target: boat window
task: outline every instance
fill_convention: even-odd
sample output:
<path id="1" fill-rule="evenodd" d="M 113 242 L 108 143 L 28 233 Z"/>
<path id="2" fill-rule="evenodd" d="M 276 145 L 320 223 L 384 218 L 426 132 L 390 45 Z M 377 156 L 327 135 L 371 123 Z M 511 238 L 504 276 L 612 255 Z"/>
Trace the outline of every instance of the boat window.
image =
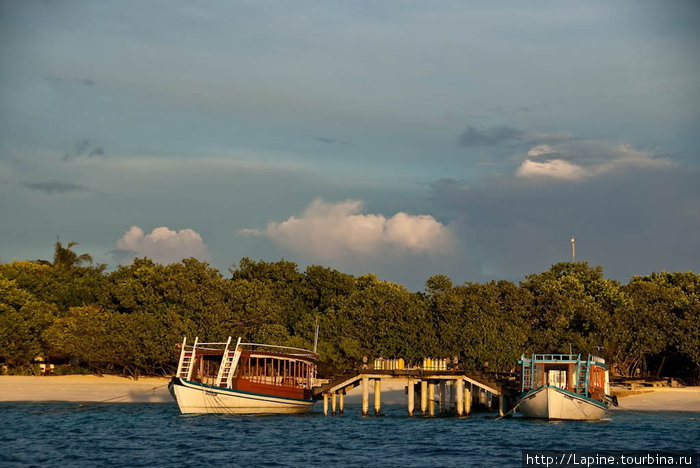
<path id="1" fill-rule="evenodd" d="M 286 359 L 270 356 L 249 356 L 243 363 L 239 376 L 244 378 L 252 382 L 274 385 L 304 388 L 310 388 L 313 375 L 313 367 L 309 363 L 292 359 Z"/>

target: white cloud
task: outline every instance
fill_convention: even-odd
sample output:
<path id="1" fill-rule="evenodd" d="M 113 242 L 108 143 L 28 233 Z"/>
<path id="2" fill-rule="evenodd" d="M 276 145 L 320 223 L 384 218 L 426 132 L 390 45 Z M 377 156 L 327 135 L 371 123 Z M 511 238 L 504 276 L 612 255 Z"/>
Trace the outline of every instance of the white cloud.
<path id="1" fill-rule="evenodd" d="M 586 176 L 586 171 L 581 167 L 563 160 L 557 159 L 540 162 L 529 160 L 524 161 L 518 169 L 516 175 L 520 177 L 527 178 L 545 177 L 569 180 L 578 180 Z"/>
<path id="2" fill-rule="evenodd" d="M 184 258 L 194 257 L 201 260 L 208 259 L 207 248 L 198 233 L 189 228 L 175 231 L 165 227 L 156 227 L 150 234 L 144 235 L 144 231 L 139 226 L 132 226 L 116 243 L 117 251 L 130 257 L 147 257 L 158 263 L 165 264 L 178 262 Z"/>
<path id="3" fill-rule="evenodd" d="M 371 256 L 385 254 L 394 255 L 402 253 L 419 254 L 432 254 L 447 253 L 454 248 L 454 238 L 450 229 L 429 215 L 410 215 L 401 211 L 390 218 L 379 214 L 361 214 L 363 205 L 361 201 L 352 200 L 336 203 L 327 203 L 317 198 L 308 206 L 300 217 L 293 216 L 282 222 L 268 222 L 266 229 L 244 229 L 239 232 L 248 235 L 264 236 L 285 247 L 323 259 L 331 259 L 351 255 Z"/>
<path id="4" fill-rule="evenodd" d="M 553 150 L 551 146 L 546 144 L 540 144 L 530 149 L 527 154 L 528 156 L 533 157 L 539 156 L 544 154 L 548 154 L 553 152 Z"/>
<path id="5" fill-rule="evenodd" d="M 526 178 L 550 178 L 570 180 L 580 180 L 627 168 L 637 167 L 654 168 L 666 167 L 672 165 L 671 161 L 665 158 L 656 157 L 652 154 L 635 149 L 629 145 L 614 144 L 604 141 L 565 138 L 551 141 L 547 144 L 539 144 L 528 151 L 526 160 L 522 162 L 516 172 L 516 176 Z"/>

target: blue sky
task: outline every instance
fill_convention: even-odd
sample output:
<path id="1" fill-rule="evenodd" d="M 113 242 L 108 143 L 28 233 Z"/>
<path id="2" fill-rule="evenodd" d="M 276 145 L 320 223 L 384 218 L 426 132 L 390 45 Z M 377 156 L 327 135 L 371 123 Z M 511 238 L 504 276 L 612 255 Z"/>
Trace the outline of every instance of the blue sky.
<path id="1" fill-rule="evenodd" d="M 697 2 L 263 2 L 168 2 L 5 1 L 0 8 L 0 260 L 50 258 L 56 235 L 112 267 L 144 254 L 165 263 L 193 254 L 224 271 L 243 256 L 331 266 L 353 274 L 371 272 L 419 291 L 429 276 L 444 272 L 457 281 L 516 280 L 570 258 L 570 236 L 576 236 L 577 258 L 602 265 L 609 276 L 626 282 L 632 275 L 662 270 L 697 270 L 700 259 L 700 8 Z"/>

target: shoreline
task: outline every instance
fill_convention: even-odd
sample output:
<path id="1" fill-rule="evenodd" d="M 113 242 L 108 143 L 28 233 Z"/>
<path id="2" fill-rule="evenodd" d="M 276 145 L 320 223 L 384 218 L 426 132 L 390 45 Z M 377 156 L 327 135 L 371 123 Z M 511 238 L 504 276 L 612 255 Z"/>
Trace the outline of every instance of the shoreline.
<path id="1" fill-rule="evenodd" d="M 99 376 L 95 375 L 64 375 L 60 376 L 0 376 L 0 402 L 85 402 L 93 403 L 97 402 L 110 403 L 165 403 L 174 402 L 167 388 L 170 379 L 165 377 L 142 377 L 137 380 L 125 377 L 110 375 Z"/>
<path id="2" fill-rule="evenodd" d="M 700 387 L 686 387 L 678 388 L 661 387 L 657 388 L 632 391 L 613 389 L 612 394 L 618 396 L 619 406 L 610 408 L 614 411 L 663 411 L 700 412 Z"/>
<path id="3" fill-rule="evenodd" d="M 66 375 L 64 376 L 0 376 L 0 402 L 61 402 L 110 403 L 175 403 L 167 388 L 170 377 L 142 377 L 137 380 L 125 377 L 110 375 L 99 376 L 93 375 Z M 618 396 L 619 406 L 610 408 L 614 411 L 667 411 L 700 412 L 700 387 L 667 388 L 663 387 L 632 392 L 614 388 L 612 393 Z M 390 385 L 382 385 L 382 404 L 406 404 L 403 385 Z M 361 396 L 359 387 L 348 393 L 346 404 L 354 405 L 360 402 Z"/>

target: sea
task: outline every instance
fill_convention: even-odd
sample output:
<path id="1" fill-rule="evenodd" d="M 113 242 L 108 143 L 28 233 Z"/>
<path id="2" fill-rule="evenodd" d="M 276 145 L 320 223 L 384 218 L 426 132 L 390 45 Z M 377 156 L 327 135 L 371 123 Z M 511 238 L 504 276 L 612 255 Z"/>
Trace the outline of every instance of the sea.
<path id="1" fill-rule="evenodd" d="M 157 403 L 88 404 L 68 403 L 0 403 L 0 467 L 242 467 L 344 467 L 357 466 L 402 467 L 521 467 L 523 450 L 700 450 L 700 413 L 672 412 L 614 411 L 604 420 L 593 422 L 527 420 L 519 417 L 498 419 L 494 413 L 474 413 L 469 416 L 408 417 L 404 406 L 384 406 L 383 415 L 362 417 L 360 407 L 346 407 L 345 415 L 323 416 L 318 403 L 312 412 L 302 415 L 266 416 L 204 415 L 183 416 L 175 404 Z"/>

